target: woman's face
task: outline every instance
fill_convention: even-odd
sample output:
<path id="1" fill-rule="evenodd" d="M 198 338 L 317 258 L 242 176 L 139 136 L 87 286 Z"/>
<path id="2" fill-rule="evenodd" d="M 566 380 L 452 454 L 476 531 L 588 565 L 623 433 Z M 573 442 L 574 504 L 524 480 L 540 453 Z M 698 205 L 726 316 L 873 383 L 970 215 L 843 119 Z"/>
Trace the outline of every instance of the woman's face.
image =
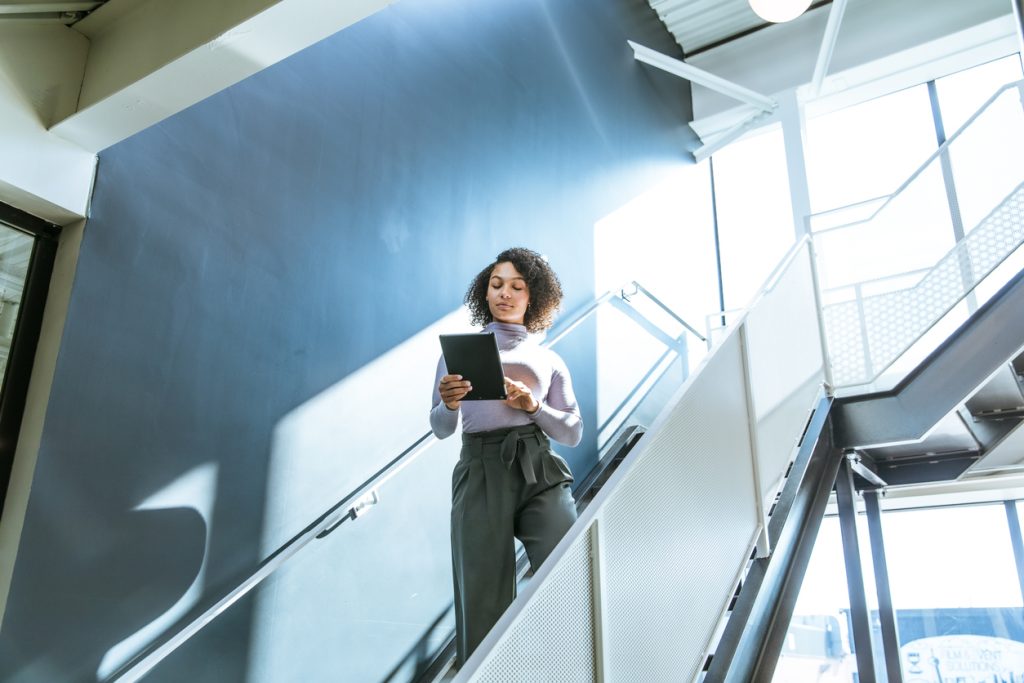
<path id="1" fill-rule="evenodd" d="M 487 302 L 493 319 L 498 322 L 519 324 L 523 324 L 529 300 L 529 292 L 525 279 L 510 262 L 503 262 L 496 265 L 491 272 L 487 294 Z"/>

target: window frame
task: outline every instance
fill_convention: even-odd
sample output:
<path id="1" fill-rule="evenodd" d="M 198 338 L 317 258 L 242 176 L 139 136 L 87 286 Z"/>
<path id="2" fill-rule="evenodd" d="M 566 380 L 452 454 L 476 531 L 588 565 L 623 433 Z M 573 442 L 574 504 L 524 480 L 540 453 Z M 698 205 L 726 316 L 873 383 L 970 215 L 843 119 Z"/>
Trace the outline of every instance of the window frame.
<path id="1" fill-rule="evenodd" d="M 5 503 L 13 469 L 18 440 L 25 409 L 29 385 L 41 331 L 43 316 L 55 262 L 61 227 L 0 201 L 0 224 L 30 235 L 34 240 L 6 370 L 0 388 L 0 515 Z"/>

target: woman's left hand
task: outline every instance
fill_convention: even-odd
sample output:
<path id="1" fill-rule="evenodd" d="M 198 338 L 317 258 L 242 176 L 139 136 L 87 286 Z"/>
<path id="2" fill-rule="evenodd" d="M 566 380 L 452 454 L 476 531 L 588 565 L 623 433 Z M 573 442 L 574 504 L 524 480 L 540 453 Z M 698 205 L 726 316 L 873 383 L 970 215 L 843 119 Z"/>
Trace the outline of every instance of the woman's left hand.
<path id="1" fill-rule="evenodd" d="M 530 390 L 524 383 L 505 377 L 505 388 L 507 396 L 505 404 L 512 408 L 522 410 L 529 413 L 534 413 L 538 411 L 541 406 Z"/>

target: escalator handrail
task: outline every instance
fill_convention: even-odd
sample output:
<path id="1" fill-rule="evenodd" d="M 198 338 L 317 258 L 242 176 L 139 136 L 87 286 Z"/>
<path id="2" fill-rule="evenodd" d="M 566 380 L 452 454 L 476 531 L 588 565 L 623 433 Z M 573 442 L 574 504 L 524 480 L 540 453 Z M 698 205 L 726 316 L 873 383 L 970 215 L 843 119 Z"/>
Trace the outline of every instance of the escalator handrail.
<path id="1" fill-rule="evenodd" d="M 103 683 L 132 683 L 141 679 L 165 658 L 275 572 L 311 541 L 327 536 L 347 520 L 356 519 L 363 506 L 376 503 L 375 491 L 395 476 L 438 440 L 432 432 L 427 432 L 379 470 L 310 523 L 300 532 L 285 542 L 259 563 L 255 570 L 217 601 L 197 614 L 187 615 L 179 620 L 180 628 L 173 627 L 164 633 L 165 637 L 152 642 L 103 681 Z M 704 341 L 704 337 L 636 281 L 631 281 L 622 287 L 610 290 L 578 310 L 541 342 L 544 347 L 552 346 L 581 324 L 609 300 L 618 297 L 627 299 L 627 291 L 641 292 L 683 325 L 685 329 Z M 372 497 L 372 502 L 365 500 Z"/>

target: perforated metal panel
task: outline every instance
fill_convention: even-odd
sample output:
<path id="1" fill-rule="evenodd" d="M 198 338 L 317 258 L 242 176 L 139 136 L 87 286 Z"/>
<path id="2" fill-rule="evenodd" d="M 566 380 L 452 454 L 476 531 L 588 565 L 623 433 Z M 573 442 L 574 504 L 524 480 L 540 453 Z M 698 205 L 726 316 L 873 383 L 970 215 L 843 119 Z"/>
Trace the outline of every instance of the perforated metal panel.
<path id="1" fill-rule="evenodd" d="M 805 244 L 771 290 L 764 293 L 748 316 L 746 324 L 748 367 L 755 415 L 757 454 L 763 508 L 767 511 L 774 499 L 812 405 L 824 378 L 824 358 L 819 327 L 809 244 Z"/>
<path id="2" fill-rule="evenodd" d="M 738 336 L 732 334 L 715 353 L 668 419 L 652 431 L 652 439 L 606 504 L 602 520 L 603 584 L 602 601 L 606 614 L 607 681 L 688 681 L 699 671 L 710 638 L 733 589 L 738 570 L 744 563 L 757 523 L 741 351 Z"/>
<path id="3" fill-rule="evenodd" d="M 978 283 L 1024 242 L 1024 186 L 1018 186 L 1003 202 L 912 287 L 826 306 L 823 312 L 835 383 L 840 387 L 870 382 L 901 355 L 935 323 L 950 310 Z M 863 347 L 866 334 L 867 350 Z"/>
<path id="4" fill-rule="evenodd" d="M 456 683 L 471 681 L 576 682 L 695 681 L 760 528 L 753 448 L 746 369 L 741 330 L 746 334 L 750 318 L 720 343 L 603 488 L 571 533 L 577 534 L 559 546 L 538 575 L 455 679 Z M 813 317 L 818 311 L 805 300 L 811 298 L 809 253 L 803 252 L 779 278 L 774 295 L 763 297 L 755 306 L 765 307 L 753 339 L 752 363 L 762 368 L 750 375 L 760 384 L 753 391 L 765 413 L 756 426 L 764 438 L 781 442 L 787 451 L 803 424 L 794 418 L 794 405 L 818 383 L 821 370 L 820 336 Z M 594 529 L 599 532 L 600 561 L 591 558 Z M 779 377 L 775 363 L 784 367 L 784 385 L 770 387 Z M 773 324 L 783 310 L 791 325 Z M 598 576 L 600 601 L 594 600 L 594 576 Z M 799 329 L 802 343 L 785 342 Z M 805 356 L 818 344 L 817 360 Z M 807 313 L 812 320 L 792 320 Z"/>
<path id="5" fill-rule="evenodd" d="M 516 622 L 472 680 L 482 683 L 535 683 L 539 682 L 564 683 L 593 683 L 596 679 L 594 633 L 594 605 L 591 575 L 591 536 L 585 533 L 561 560 L 555 570 L 547 579 Z"/>

